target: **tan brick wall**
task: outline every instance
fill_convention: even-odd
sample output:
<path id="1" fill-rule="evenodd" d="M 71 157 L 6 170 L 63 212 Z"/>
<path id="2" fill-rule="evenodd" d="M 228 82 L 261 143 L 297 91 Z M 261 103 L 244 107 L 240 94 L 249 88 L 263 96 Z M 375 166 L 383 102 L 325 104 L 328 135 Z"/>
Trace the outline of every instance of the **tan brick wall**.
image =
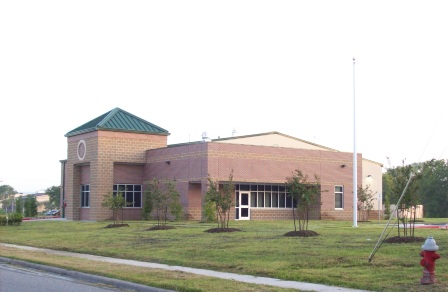
<path id="1" fill-rule="evenodd" d="M 167 136 L 107 131 L 96 131 L 74 136 L 68 138 L 66 188 L 66 198 L 67 204 L 66 219 L 80 220 L 80 200 L 79 195 L 80 175 L 79 166 L 90 165 L 90 203 L 89 220 L 103 220 L 112 218 L 112 212 L 101 205 L 105 195 L 112 190 L 114 179 L 114 164 L 144 164 L 146 159 L 146 150 L 154 148 L 165 147 L 167 140 Z M 84 140 L 86 144 L 86 155 L 83 160 L 79 160 L 77 153 L 78 144 L 80 140 Z M 128 212 L 134 214 L 140 213 L 140 210 L 133 210 Z M 137 215 L 129 215 L 134 217 Z"/>

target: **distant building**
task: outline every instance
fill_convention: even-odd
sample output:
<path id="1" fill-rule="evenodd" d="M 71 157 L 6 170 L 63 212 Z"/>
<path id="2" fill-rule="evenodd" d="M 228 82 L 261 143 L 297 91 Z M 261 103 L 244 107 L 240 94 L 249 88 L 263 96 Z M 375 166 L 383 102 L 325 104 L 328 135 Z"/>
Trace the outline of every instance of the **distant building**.
<path id="1" fill-rule="evenodd" d="M 45 203 L 49 202 L 49 195 L 48 195 L 44 193 L 37 193 L 32 195 L 35 196 L 38 204 L 38 213 L 44 212 L 46 210 Z"/>
<path id="2" fill-rule="evenodd" d="M 105 195 L 121 188 L 127 188 L 125 196 L 129 206 L 125 208 L 125 218 L 138 220 L 141 216 L 141 211 L 145 182 L 154 179 L 175 179 L 187 219 L 201 220 L 203 215 L 203 204 L 208 182 L 208 176 L 224 185 L 233 169 L 233 180 L 236 185 L 234 216 L 235 220 L 291 219 L 292 200 L 285 187 L 286 177 L 290 176 L 295 169 L 299 169 L 312 179 L 316 173 L 320 178 L 322 194 L 320 200 L 321 204 L 313 213 L 313 219 L 351 220 L 353 216 L 353 153 L 340 151 L 296 138 L 277 132 L 273 132 L 217 139 L 204 139 L 200 141 L 171 145 L 167 145 L 168 131 L 118 108 L 116 108 L 67 133 L 67 159 L 61 161 L 62 190 L 61 195 L 62 214 L 69 220 L 103 220 L 111 218 L 112 212 L 101 205 Z M 378 194 L 382 194 L 382 164 L 363 158 L 361 153 L 357 153 L 357 175 L 359 184 L 370 185 L 370 189 Z M 375 219 L 381 211 L 381 204 L 375 204 L 375 210 L 370 213 Z"/>
<path id="3" fill-rule="evenodd" d="M 37 205 L 38 203 L 38 208 L 37 212 L 40 213 L 46 210 L 45 206 L 44 204 L 49 201 L 49 197 L 46 193 L 42 193 L 38 192 L 40 193 L 28 194 L 18 193 L 14 195 L 14 200 L 19 199 L 17 198 L 22 198 L 23 201 L 28 196 L 32 196 L 36 197 Z M 13 202 L 10 211 L 15 211 L 15 202 Z"/>

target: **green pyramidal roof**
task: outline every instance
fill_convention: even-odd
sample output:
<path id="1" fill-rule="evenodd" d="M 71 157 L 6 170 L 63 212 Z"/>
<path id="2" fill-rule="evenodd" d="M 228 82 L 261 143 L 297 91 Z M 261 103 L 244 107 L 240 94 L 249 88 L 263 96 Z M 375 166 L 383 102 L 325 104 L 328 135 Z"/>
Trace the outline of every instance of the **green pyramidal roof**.
<path id="1" fill-rule="evenodd" d="M 165 135 L 169 135 L 168 131 L 129 113 L 119 108 L 116 108 L 70 131 L 64 136 L 68 137 L 78 135 L 84 133 L 90 132 L 98 130 L 105 130 L 126 132 L 145 133 Z"/>

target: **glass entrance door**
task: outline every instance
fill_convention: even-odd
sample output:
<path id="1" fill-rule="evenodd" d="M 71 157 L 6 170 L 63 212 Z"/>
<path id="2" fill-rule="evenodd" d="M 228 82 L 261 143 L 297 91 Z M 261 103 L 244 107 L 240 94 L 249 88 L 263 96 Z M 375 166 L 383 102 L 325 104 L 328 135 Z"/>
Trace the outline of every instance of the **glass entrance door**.
<path id="1" fill-rule="evenodd" d="M 240 192 L 239 195 L 239 206 L 238 210 L 237 219 L 242 220 L 249 220 L 250 218 L 250 193 L 248 192 Z"/>

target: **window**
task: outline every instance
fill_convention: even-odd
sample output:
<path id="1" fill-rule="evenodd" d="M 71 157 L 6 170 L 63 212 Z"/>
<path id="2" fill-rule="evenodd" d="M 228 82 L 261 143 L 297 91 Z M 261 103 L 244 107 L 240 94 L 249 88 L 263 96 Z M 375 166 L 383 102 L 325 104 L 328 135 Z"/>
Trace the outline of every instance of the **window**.
<path id="1" fill-rule="evenodd" d="M 124 207 L 133 208 L 138 208 L 142 207 L 142 186 L 140 185 L 126 184 L 115 184 L 117 185 L 113 185 L 113 194 L 116 195 L 119 193 L 124 197 L 126 201 L 126 206 Z"/>
<path id="2" fill-rule="evenodd" d="M 251 207 L 257 207 L 257 192 L 251 192 Z"/>
<path id="3" fill-rule="evenodd" d="M 340 209 L 344 208 L 343 207 L 343 186 L 335 186 L 335 208 Z"/>
<path id="4" fill-rule="evenodd" d="M 292 208 L 292 206 L 296 206 L 296 201 L 292 199 L 285 186 L 284 185 L 268 184 L 235 184 L 236 193 L 243 190 L 246 191 L 250 190 L 250 195 L 251 199 L 250 201 L 251 207 L 258 208 Z"/>
<path id="5" fill-rule="evenodd" d="M 90 193 L 90 185 L 81 185 L 81 207 L 89 207 L 90 205 L 90 199 L 89 201 Z"/>

